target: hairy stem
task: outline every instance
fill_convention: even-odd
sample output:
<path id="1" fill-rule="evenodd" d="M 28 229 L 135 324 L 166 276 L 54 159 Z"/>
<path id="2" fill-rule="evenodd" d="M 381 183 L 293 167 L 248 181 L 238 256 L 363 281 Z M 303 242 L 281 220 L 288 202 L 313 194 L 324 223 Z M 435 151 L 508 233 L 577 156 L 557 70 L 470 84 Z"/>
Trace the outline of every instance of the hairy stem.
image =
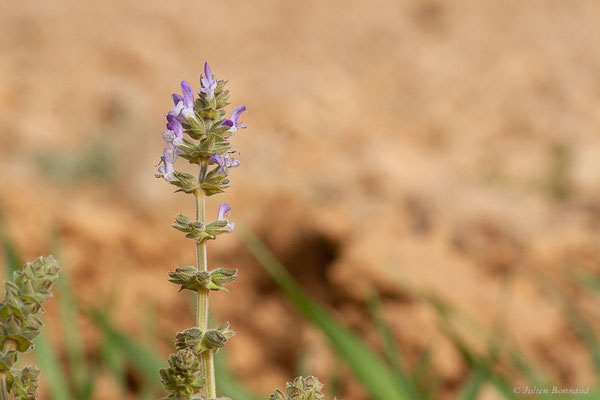
<path id="1" fill-rule="evenodd" d="M 209 350 L 202 352 L 202 363 L 206 385 L 205 388 L 205 396 L 208 400 L 216 398 L 216 384 L 213 351 Z M 201 290 L 198 292 L 197 319 L 198 328 L 204 332 L 208 329 L 209 303 L 208 290 Z M 207 271 L 208 266 L 207 264 L 206 241 L 197 242 L 196 251 L 197 271 Z M 204 224 L 205 222 L 205 204 L 206 196 L 203 190 L 199 190 L 196 194 L 196 220 Z M 208 164 L 208 160 L 202 160 L 199 177 L 199 181 L 203 182 L 205 178 Z"/>
<path id="2" fill-rule="evenodd" d="M 209 307 L 208 290 L 199 290 L 197 298 L 197 325 L 203 332 L 207 330 L 208 326 L 208 317 Z M 207 271 L 207 265 L 206 242 L 202 241 L 196 243 L 196 266 L 198 271 Z M 196 193 L 196 220 L 199 222 L 204 223 L 205 219 L 205 196 L 204 192 Z"/>
<path id="3" fill-rule="evenodd" d="M 10 400 L 11 398 L 8 390 L 7 383 L 7 378 L 6 373 L 0 373 L 0 400 Z M 6 340 L 3 344 L 1 349 L 2 355 L 6 352 L 16 350 L 18 344 L 12 340 Z"/>
<path id="4" fill-rule="evenodd" d="M 0 400 L 10 400 L 10 399 L 7 386 L 7 379 L 6 374 L 3 373 L 0 378 Z"/>

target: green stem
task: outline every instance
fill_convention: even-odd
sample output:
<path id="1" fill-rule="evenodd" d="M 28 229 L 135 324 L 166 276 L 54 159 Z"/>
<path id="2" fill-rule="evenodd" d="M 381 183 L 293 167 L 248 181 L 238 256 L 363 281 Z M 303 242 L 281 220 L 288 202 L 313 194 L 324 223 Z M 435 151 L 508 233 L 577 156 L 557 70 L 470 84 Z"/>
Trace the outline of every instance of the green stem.
<path id="1" fill-rule="evenodd" d="M 5 372 L 0 375 L 0 400 L 10 400 L 11 398 L 8 390 L 7 383 L 7 376 Z M 3 354 L 8 351 L 16 350 L 18 344 L 12 340 L 6 340 L 3 344 L 0 352 Z"/>
<path id="2" fill-rule="evenodd" d="M 205 381 L 205 398 L 212 399 L 216 398 L 216 384 L 213 351 L 208 349 L 201 354 Z M 208 328 L 209 306 L 209 301 L 208 290 L 198 290 L 197 317 L 197 325 L 204 333 Z M 207 262 L 206 241 L 202 240 L 201 242 L 197 242 L 196 250 L 197 271 L 207 271 L 208 267 Z M 206 196 L 203 190 L 198 190 L 196 194 L 196 220 L 204 225 L 205 219 L 205 204 Z M 208 164 L 207 159 L 201 162 L 201 168 L 198 181 L 203 182 L 205 178 Z"/>
<path id="3" fill-rule="evenodd" d="M 208 290 L 199 290 L 197 298 L 197 325 L 203 332 L 207 330 L 208 326 L 208 317 L 209 307 Z M 196 243 L 196 251 L 197 271 L 207 271 L 207 264 L 206 243 L 204 240 Z M 204 223 L 205 219 L 205 196 L 204 192 L 196 193 L 196 220 L 199 222 Z"/>
<path id="4" fill-rule="evenodd" d="M 2 374 L 0 380 L 0 400 L 10 400 L 9 394 L 8 391 L 6 379 L 7 379 L 6 374 Z"/>

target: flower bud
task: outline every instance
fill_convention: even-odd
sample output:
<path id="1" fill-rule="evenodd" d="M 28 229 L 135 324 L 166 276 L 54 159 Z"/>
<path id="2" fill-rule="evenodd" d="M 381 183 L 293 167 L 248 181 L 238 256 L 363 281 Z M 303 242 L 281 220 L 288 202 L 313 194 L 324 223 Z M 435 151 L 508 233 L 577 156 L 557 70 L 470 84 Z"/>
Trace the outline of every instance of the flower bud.
<path id="1" fill-rule="evenodd" d="M 215 284 L 220 286 L 226 284 L 233 282 L 237 279 L 237 275 L 238 269 L 233 270 L 224 268 L 218 268 L 210 272 L 211 281 Z"/>
<path id="2" fill-rule="evenodd" d="M 316 377 L 310 376 L 305 378 L 301 377 L 297 377 L 293 382 L 288 382 L 286 385 L 286 389 L 285 393 L 278 389 L 271 395 L 270 400 L 319 400 L 324 398 L 322 391 L 323 386 Z"/>
<path id="3" fill-rule="evenodd" d="M 197 349 L 202 341 L 202 331 L 198 328 L 189 328 L 182 332 L 177 333 L 176 338 L 175 345 L 177 349 Z"/>
<path id="4" fill-rule="evenodd" d="M 174 366 L 178 369 L 183 372 L 190 372 L 194 370 L 199 368 L 198 358 L 194 352 L 189 349 L 182 349 L 177 352 L 174 361 Z"/>
<path id="5" fill-rule="evenodd" d="M 229 329 L 229 323 L 227 322 L 213 329 L 211 329 L 205 332 L 202 339 L 202 348 L 205 350 L 217 350 L 224 346 L 225 342 L 230 338 L 236 333 Z"/>
<path id="6" fill-rule="evenodd" d="M 227 339 L 222 333 L 216 330 L 213 329 L 206 331 L 203 337 L 202 342 L 203 346 L 208 349 L 214 349 L 218 348 L 223 347 Z"/>

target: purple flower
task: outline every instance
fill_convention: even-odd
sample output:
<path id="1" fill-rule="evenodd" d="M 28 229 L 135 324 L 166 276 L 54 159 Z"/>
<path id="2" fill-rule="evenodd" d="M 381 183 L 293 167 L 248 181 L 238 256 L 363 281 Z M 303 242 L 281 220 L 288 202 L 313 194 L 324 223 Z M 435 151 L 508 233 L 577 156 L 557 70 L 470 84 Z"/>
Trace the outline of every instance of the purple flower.
<path id="1" fill-rule="evenodd" d="M 240 161 L 232 157 L 231 156 L 231 152 L 226 152 L 222 156 L 216 153 L 212 154 L 209 159 L 210 161 L 219 165 L 222 174 L 227 175 L 228 173 L 228 169 L 237 167 L 240 165 Z"/>
<path id="2" fill-rule="evenodd" d="M 245 105 L 241 105 L 237 107 L 236 107 L 232 114 L 230 119 L 226 119 L 223 123 L 223 125 L 228 126 L 230 127 L 229 131 L 233 134 L 234 133 L 239 129 L 237 128 L 242 129 L 247 127 L 247 125 L 238 121 L 241 114 L 243 112 L 247 109 Z"/>
<path id="3" fill-rule="evenodd" d="M 224 202 L 219 206 L 218 216 L 217 220 L 222 221 L 226 221 L 227 225 L 224 227 L 230 232 L 232 232 L 234 228 L 235 224 L 234 222 L 230 222 L 226 217 L 226 213 L 227 214 L 231 211 L 231 207 L 226 203 Z"/>
<path id="4" fill-rule="evenodd" d="M 167 181 L 172 182 L 177 180 L 174 174 L 174 169 L 173 165 L 177 158 L 177 154 L 175 150 L 171 148 L 164 148 L 160 163 L 163 164 L 158 167 L 158 172 L 163 175 L 163 176 Z"/>
<path id="5" fill-rule="evenodd" d="M 167 115 L 167 125 L 166 123 L 167 130 L 163 132 L 162 137 L 167 142 L 169 146 L 173 149 L 179 154 L 179 149 L 175 146 L 183 145 L 183 130 L 181 122 L 173 115 Z"/>
<path id="6" fill-rule="evenodd" d="M 170 110 L 169 115 L 176 117 L 181 122 L 186 122 L 190 119 L 195 119 L 195 113 L 193 108 L 194 102 L 194 95 L 193 90 L 191 86 L 187 81 L 183 80 L 181 83 L 181 87 L 183 96 L 176 93 L 171 97 L 173 97 L 174 107 Z"/>
<path id="7" fill-rule="evenodd" d="M 217 85 L 217 81 L 213 78 L 212 73 L 210 67 L 206 61 L 205 63 L 204 70 L 205 76 L 201 78 L 201 82 L 202 88 L 200 88 L 200 91 L 206 94 L 207 98 L 212 98 L 214 94 L 214 90 L 216 89 Z"/>

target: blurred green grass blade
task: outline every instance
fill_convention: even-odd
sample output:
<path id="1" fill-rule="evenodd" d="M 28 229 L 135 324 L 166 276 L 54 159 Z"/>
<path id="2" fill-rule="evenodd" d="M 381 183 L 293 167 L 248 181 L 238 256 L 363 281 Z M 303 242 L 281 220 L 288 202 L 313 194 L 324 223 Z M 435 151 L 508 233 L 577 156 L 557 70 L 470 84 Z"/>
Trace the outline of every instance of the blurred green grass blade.
<path id="1" fill-rule="evenodd" d="M 469 315 L 460 310 L 456 309 L 448 303 L 434 296 L 425 294 L 414 293 L 412 294 L 430 304 L 437 312 L 439 316 L 444 318 L 448 321 L 454 320 L 461 323 L 483 340 L 488 342 L 492 342 L 497 339 L 481 325 L 478 323 Z M 508 361 L 520 372 L 528 379 L 532 386 L 545 387 L 550 387 L 549 381 L 541 371 L 532 363 L 528 362 L 524 354 L 512 347 L 508 347 L 504 350 L 508 355 Z M 542 399 L 547 399 L 558 400 L 554 397 L 550 394 L 540 394 Z"/>
<path id="2" fill-rule="evenodd" d="M 42 372 L 41 379 L 46 380 L 52 399 L 57 400 L 72 400 L 67 380 L 64 374 L 64 371 L 56 353 L 47 336 L 47 332 L 43 332 L 34 340 L 35 346 L 34 354 L 38 365 Z"/>
<path id="3" fill-rule="evenodd" d="M 141 345 L 134 339 L 116 329 L 111 322 L 103 312 L 97 309 L 92 311 L 92 319 L 103 334 L 105 339 L 111 344 L 109 345 L 119 349 L 143 376 L 146 384 L 156 388 L 160 387 L 159 370 L 167 366 L 162 362 L 159 356 L 150 349 Z"/>
<path id="4" fill-rule="evenodd" d="M 156 311 L 156 307 L 152 304 L 147 304 L 144 308 L 142 312 L 142 317 L 143 335 L 143 343 L 150 345 L 156 343 L 158 336 L 158 327 L 156 323 L 157 319 Z"/>
<path id="5" fill-rule="evenodd" d="M 587 348 L 593 362 L 597 376 L 600 380 L 600 343 L 594 329 L 572 301 L 554 284 L 547 279 L 543 281 L 538 282 L 547 295 L 552 300 L 557 301 L 566 320 L 576 334 Z"/>
<path id="6" fill-rule="evenodd" d="M 407 374 L 400 360 L 400 354 L 391 330 L 381 314 L 380 303 L 379 299 L 376 294 L 370 296 L 368 303 L 368 307 L 370 314 L 383 347 L 385 356 L 390 366 L 397 375 L 404 379 L 407 379 Z"/>
<path id="7" fill-rule="evenodd" d="M 112 341 L 103 334 L 100 341 L 98 358 L 94 365 L 94 373 L 105 368 L 117 383 L 124 393 L 127 389 L 126 362 L 125 355 L 114 341 Z M 110 287 L 110 292 L 101 310 L 96 311 L 101 313 L 104 320 L 111 321 L 111 315 L 116 306 L 116 301 L 121 289 L 120 280 L 116 275 Z"/>
<path id="8" fill-rule="evenodd" d="M 2 246 L 4 254 L 5 264 L 5 279 L 12 281 L 13 273 L 23 265 L 20 257 L 12 240 L 8 234 L 5 228 L 2 228 Z"/>
<path id="9" fill-rule="evenodd" d="M 304 316 L 308 320 L 318 327 L 328 339 L 332 347 L 341 359 L 345 361 L 355 376 L 370 393 L 373 399 L 384 400 L 416 400 L 411 395 L 411 391 L 400 380 L 396 379 L 378 356 L 365 345 L 361 339 L 346 327 L 337 321 L 337 319 L 318 304 L 306 296 L 298 287 L 294 280 L 280 263 L 257 237 L 248 230 L 244 230 L 241 235 L 241 239 L 250 252 L 280 286 L 284 293 L 292 303 Z"/>
<path id="10" fill-rule="evenodd" d="M 579 286 L 586 289 L 591 290 L 600 295 L 600 278 L 596 276 L 596 275 L 580 269 L 577 269 L 572 272 L 572 277 Z"/>
<path id="11" fill-rule="evenodd" d="M 223 395 L 236 400 L 263 400 L 266 396 L 261 396 L 253 393 L 245 387 L 242 383 L 238 381 L 227 366 L 224 351 L 222 348 L 215 356 L 215 369 L 218 391 Z"/>
<path id="12" fill-rule="evenodd" d="M 330 375 L 326 383 L 326 391 L 328 395 L 326 398 L 335 398 L 338 394 L 340 389 L 341 383 L 341 377 L 339 373 L 335 371 L 334 371 L 331 376 Z"/>
<path id="13" fill-rule="evenodd" d="M 83 400 L 87 399 L 83 394 L 90 389 L 85 389 L 89 384 L 88 380 L 89 374 L 83 343 L 77 324 L 78 314 L 78 308 L 70 284 L 70 279 L 67 268 L 63 268 L 56 284 L 57 300 L 59 305 L 61 325 L 63 331 L 65 348 L 66 353 L 70 368 L 70 374 L 77 392 L 77 398 Z"/>
<path id="14" fill-rule="evenodd" d="M 581 313 L 577 309 L 566 297 L 562 297 L 562 301 L 564 306 L 563 311 L 564 316 L 575 332 L 586 346 L 592 358 L 598 378 L 600 379 L 600 344 L 593 328 Z"/>
<path id="15" fill-rule="evenodd" d="M 85 381 L 82 387 L 80 392 L 80 396 L 77 400 L 90 400 L 93 398 L 95 387 L 95 383 L 98 375 L 96 370 L 92 368 L 86 377 Z"/>
<path id="16" fill-rule="evenodd" d="M 475 369 L 471 373 L 466 381 L 460 389 L 457 396 L 457 400 L 476 400 L 480 390 L 483 386 L 487 379 L 487 373 L 480 369 Z"/>
<path id="17" fill-rule="evenodd" d="M 453 344 L 462 356 L 465 362 L 472 368 L 480 371 L 485 374 L 486 378 L 497 390 L 501 394 L 507 399 L 512 400 L 519 400 L 522 399 L 513 392 L 514 387 L 499 373 L 495 373 L 493 367 L 490 362 L 483 357 L 477 355 L 469 349 L 467 345 L 451 327 L 449 321 L 443 318 L 439 328 Z"/>
<path id="18" fill-rule="evenodd" d="M 105 367 L 117 382 L 122 389 L 127 385 L 125 369 L 125 357 L 113 340 L 104 337 L 99 351 L 100 361 L 101 365 Z"/>
<path id="19" fill-rule="evenodd" d="M 73 293 L 69 273 L 69 269 L 64 265 L 56 282 L 55 287 L 59 309 L 60 321 L 64 340 L 65 350 L 69 367 L 69 377 L 75 392 L 75 397 L 79 400 L 86 400 L 90 399 L 93 391 L 93 382 L 85 354 L 83 341 L 77 324 L 79 313 L 79 306 Z M 58 236 L 55 230 L 51 229 L 48 236 L 48 241 L 56 259 L 62 262 L 60 255 L 61 249 Z"/>
<path id="20" fill-rule="evenodd" d="M 155 396 L 154 395 L 154 391 L 146 387 L 144 387 L 138 399 L 139 400 L 154 400 Z"/>
<path id="21" fill-rule="evenodd" d="M 422 397 L 427 400 L 434 398 L 439 388 L 441 383 L 437 376 L 435 376 L 435 370 L 432 364 L 431 357 L 432 351 L 430 348 L 426 348 L 422 353 L 419 358 L 413 374 L 412 375 L 412 380 L 414 385 L 421 394 Z"/>
<path id="22" fill-rule="evenodd" d="M 381 314 L 381 307 L 378 295 L 374 294 L 369 297 L 367 305 L 384 350 L 384 354 L 387 361 L 393 372 L 398 379 L 402 381 L 402 385 L 405 386 L 413 398 L 417 396 L 417 387 L 413 383 L 404 365 L 405 364 L 401 358 L 401 354 L 397 346 L 391 329 Z"/>
<path id="23" fill-rule="evenodd" d="M 509 356 L 512 362 L 516 367 L 516 369 L 524 375 L 533 386 L 542 387 L 550 387 L 550 383 L 536 367 L 525 360 L 523 356 L 519 353 L 515 351 L 509 350 Z M 544 399 L 548 399 L 553 398 L 550 394 L 543 394 L 540 396 Z"/>
<path id="24" fill-rule="evenodd" d="M 590 390 L 588 394 L 573 395 L 569 395 L 568 398 L 570 400 L 583 400 L 600 399 L 600 387 L 595 387 L 597 388 L 590 388 Z"/>

